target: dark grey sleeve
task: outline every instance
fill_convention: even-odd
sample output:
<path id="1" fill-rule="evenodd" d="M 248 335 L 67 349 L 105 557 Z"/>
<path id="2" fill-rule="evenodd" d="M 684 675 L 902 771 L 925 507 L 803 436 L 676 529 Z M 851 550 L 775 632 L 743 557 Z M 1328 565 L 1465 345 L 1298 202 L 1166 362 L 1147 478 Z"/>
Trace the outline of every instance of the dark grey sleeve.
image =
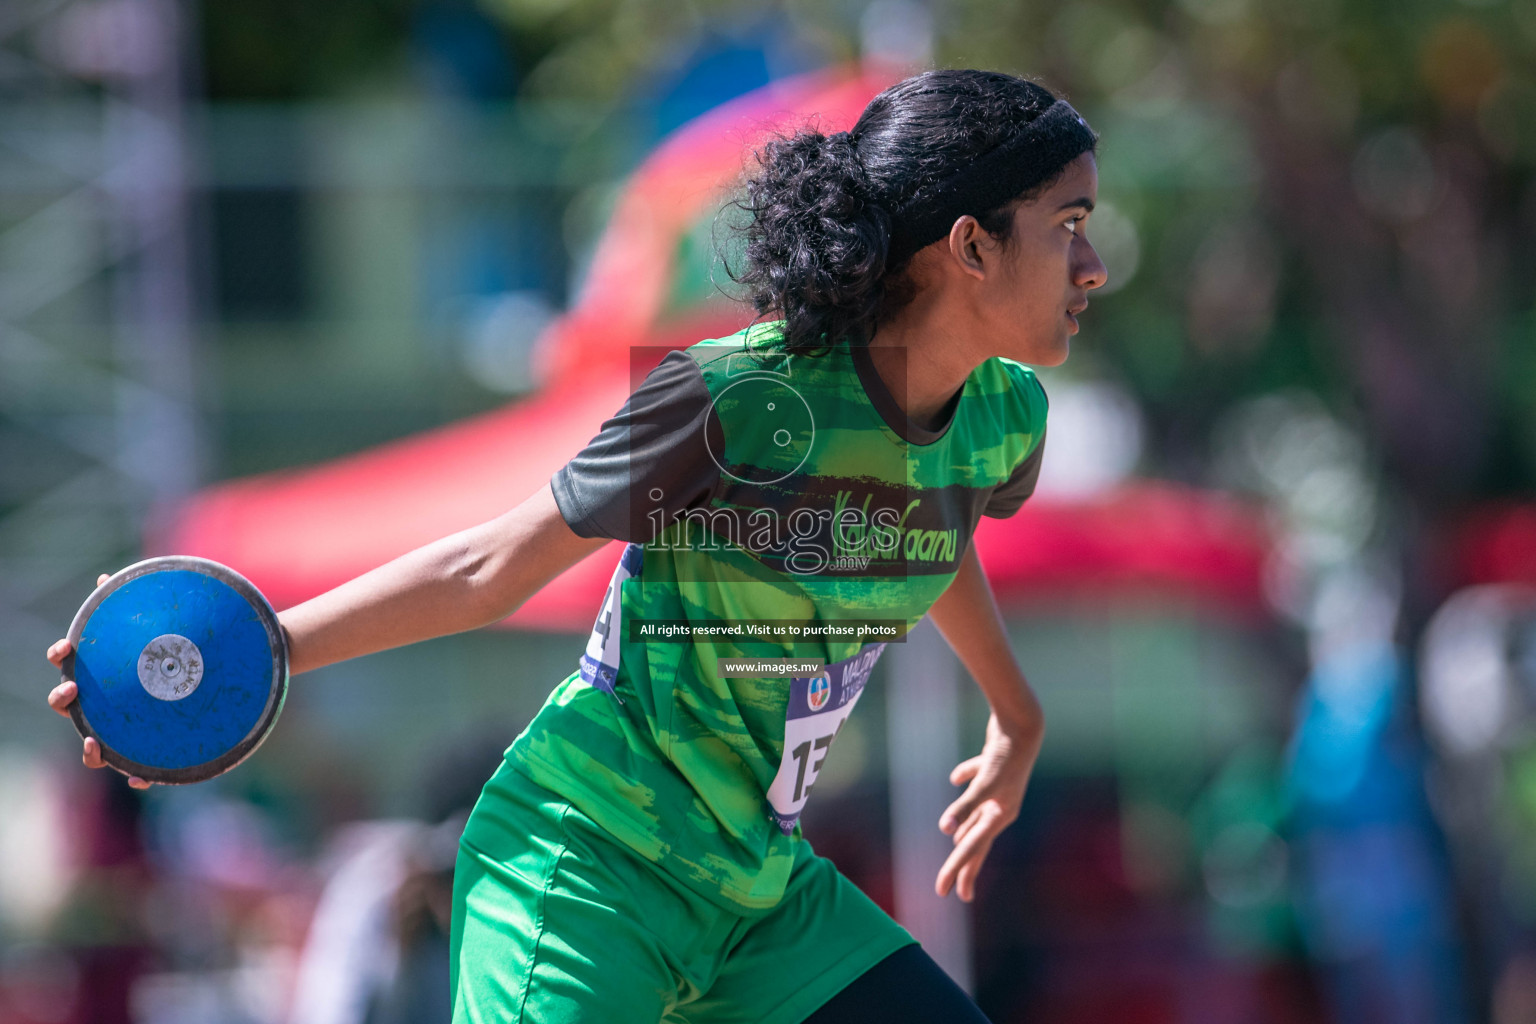
<path id="1" fill-rule="evenodd" d="M 684 352 L 669 352 L 589 444 L 550 479 L 553 495 L 565 521 L 579 537 L 603 537 L 641 543 L 649 542 L 683 510 L 708 503 L 722 472 L 710 453 L 707 436 L 714 440 L 714 450 L 723 451 L 720 424 L 697 363 Z"/>
<path id="2" fill-rule="evenodd" d="M 1037 484 L 1046 438 L 1043 433 L 1030 454 L 1019 464 L 1008 478 L 994 489 L 983 511 L 984 515 L 994 518 L 1007 518 L 1012 516 L 1033 493 Z"/>

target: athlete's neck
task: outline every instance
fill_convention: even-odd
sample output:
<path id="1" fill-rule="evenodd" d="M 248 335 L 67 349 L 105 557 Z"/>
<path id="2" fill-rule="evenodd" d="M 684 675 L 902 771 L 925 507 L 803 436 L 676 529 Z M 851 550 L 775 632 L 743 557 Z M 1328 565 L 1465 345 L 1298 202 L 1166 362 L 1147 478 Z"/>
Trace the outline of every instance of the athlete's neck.
<path id="1" fill-rule="evenodd" d="M 938 304 L 924 302 L 922 294 L 878 328 L 870 342 L 871 359 L 890 393 L 910 420 L 927 429 L 936 429 L 947 405 L 979 362 L 964 337 L 954 330 L 953 321 L 944 315 Z"/>

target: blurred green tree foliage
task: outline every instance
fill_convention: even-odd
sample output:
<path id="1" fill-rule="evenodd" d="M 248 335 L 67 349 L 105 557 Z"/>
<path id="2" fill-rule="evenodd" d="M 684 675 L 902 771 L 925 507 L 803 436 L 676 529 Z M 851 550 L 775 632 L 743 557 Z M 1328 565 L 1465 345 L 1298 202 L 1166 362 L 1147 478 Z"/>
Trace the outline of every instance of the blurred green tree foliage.
<path id="1" fill-rule="evenodd" d="M 337 0 L 319 5 L 297 0 L 263 0 L 253 3 L 200 3 L 196 24 L 199 32 L 201 74 L 205 94 L 212 100 L 251 101 L 296 100 L 353 91 L 360 82 L 397 76 L 408 55 L 410 15 L 415 0 Z"/>
<path id="2" fill-rule="evenodd" d="M 1363 422 L 1392 475 L 1420 502 L 1444 510 L 1476 494 L 1536 483 L 1536 369 L 1529 356 L 1536 285 L 1536 4 L 1526 0 L 1390 4 L 1348 0 L 1181 0 L 1177 3 L 1085 4 L 994 19 L 1002 7 L 974 0 L 956 6 L 943 58 L 1028 66 L 1091 112 L 1104 137 L 1101 161 L 1106 193 L 1137 227 L 1141 272 L 1104 308 L 1113 360 L 1151 403 L 1165 442 L 1199 444 L 1224 406 L 1240 395 L 1295 384 L 1314 388 Z"/>

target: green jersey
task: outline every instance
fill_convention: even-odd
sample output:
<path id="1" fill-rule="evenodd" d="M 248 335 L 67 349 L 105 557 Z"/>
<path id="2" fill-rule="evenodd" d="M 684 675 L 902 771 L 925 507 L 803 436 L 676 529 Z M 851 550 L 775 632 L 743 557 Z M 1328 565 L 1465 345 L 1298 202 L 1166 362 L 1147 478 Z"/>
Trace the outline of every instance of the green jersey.
<path id="1" fill-rule="evenodd" d="M 980 516 L 1010 516 L 1034 489 L 1043 438 L 1047 401 L 1030 369 L 996 358 L 977 366 L 945 409 L 943 427 L 930 431 L 908 421 L 863 348 L 837 344 L 821 354 L 787 354 L 774 323 L 667 355 L 594 441 L 550 482 L 563 516 L 577 534 L 628 540 L 579 668 L 560 685 L 508 753 L 509 761 L 539 784 L 562 795 L 611 834 L 709 899 L 737 909 L 762 910 L 781 899 L 801 838 L 797 821 L 839 728 L 852 711 L 886 642 L 901 638 L 950 584 Z M 786 676 L 752 673 L 752 661 L 793 657 L 817 668 Z"/>

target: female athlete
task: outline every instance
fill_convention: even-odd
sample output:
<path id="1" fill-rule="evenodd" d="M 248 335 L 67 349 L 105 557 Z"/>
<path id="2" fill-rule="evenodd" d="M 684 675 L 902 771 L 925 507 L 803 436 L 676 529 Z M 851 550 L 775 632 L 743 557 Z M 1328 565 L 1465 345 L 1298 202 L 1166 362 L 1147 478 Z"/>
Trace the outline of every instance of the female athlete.
<path id="1" fill-rule="evenodd" d="M 740 334 L 668 354 L 594 439 L 539 492 L 499 518 L 434 543 L 282 613 L 294 672 L 501 620 L 553 577 L 613 538 L 627 542 L 579 669 L 558 686 L 487 785 L 464 831 L 455 882 L 452 965 L 455 1022 L 965 1022 L 985 1019 L 917 944 L 803 840 L 797 820 L 839 728 L 853 708 L 886 641 L 928 614 L 984 693 L 991 710 L 983 750 L 950 773 L 964 790 L 937 823 L 954 841 L 935 888 L 969 901 L 994 838 L 1016 817 L 1044 733 L 1040 708 L 1013 656 L 970 538 L 980 516 L 1010 516 L 1032 491 L 1040 463 L 1047 405 L 1029 365 L 1059 365 L 1104 268 L 1084 232 L 1096 198 L 1095 136 L 1073 109 L 1040 86 L 1002 73 L 949 70 L 916 75 L 877 95 L 849 133 L 803 131 L 767 144 L 740 206 L 750 215 L 740 276 L 762 321 Z M 63 713 L 77 692 L 67 680 L 48 699 Z M 769 658 L 812 662 L 778 674 Z M 86 740 L 84 762 L 100 767 L 100 748 Z M 70 650 L 63 640 L 48 651 L 57 666 Z"/>

